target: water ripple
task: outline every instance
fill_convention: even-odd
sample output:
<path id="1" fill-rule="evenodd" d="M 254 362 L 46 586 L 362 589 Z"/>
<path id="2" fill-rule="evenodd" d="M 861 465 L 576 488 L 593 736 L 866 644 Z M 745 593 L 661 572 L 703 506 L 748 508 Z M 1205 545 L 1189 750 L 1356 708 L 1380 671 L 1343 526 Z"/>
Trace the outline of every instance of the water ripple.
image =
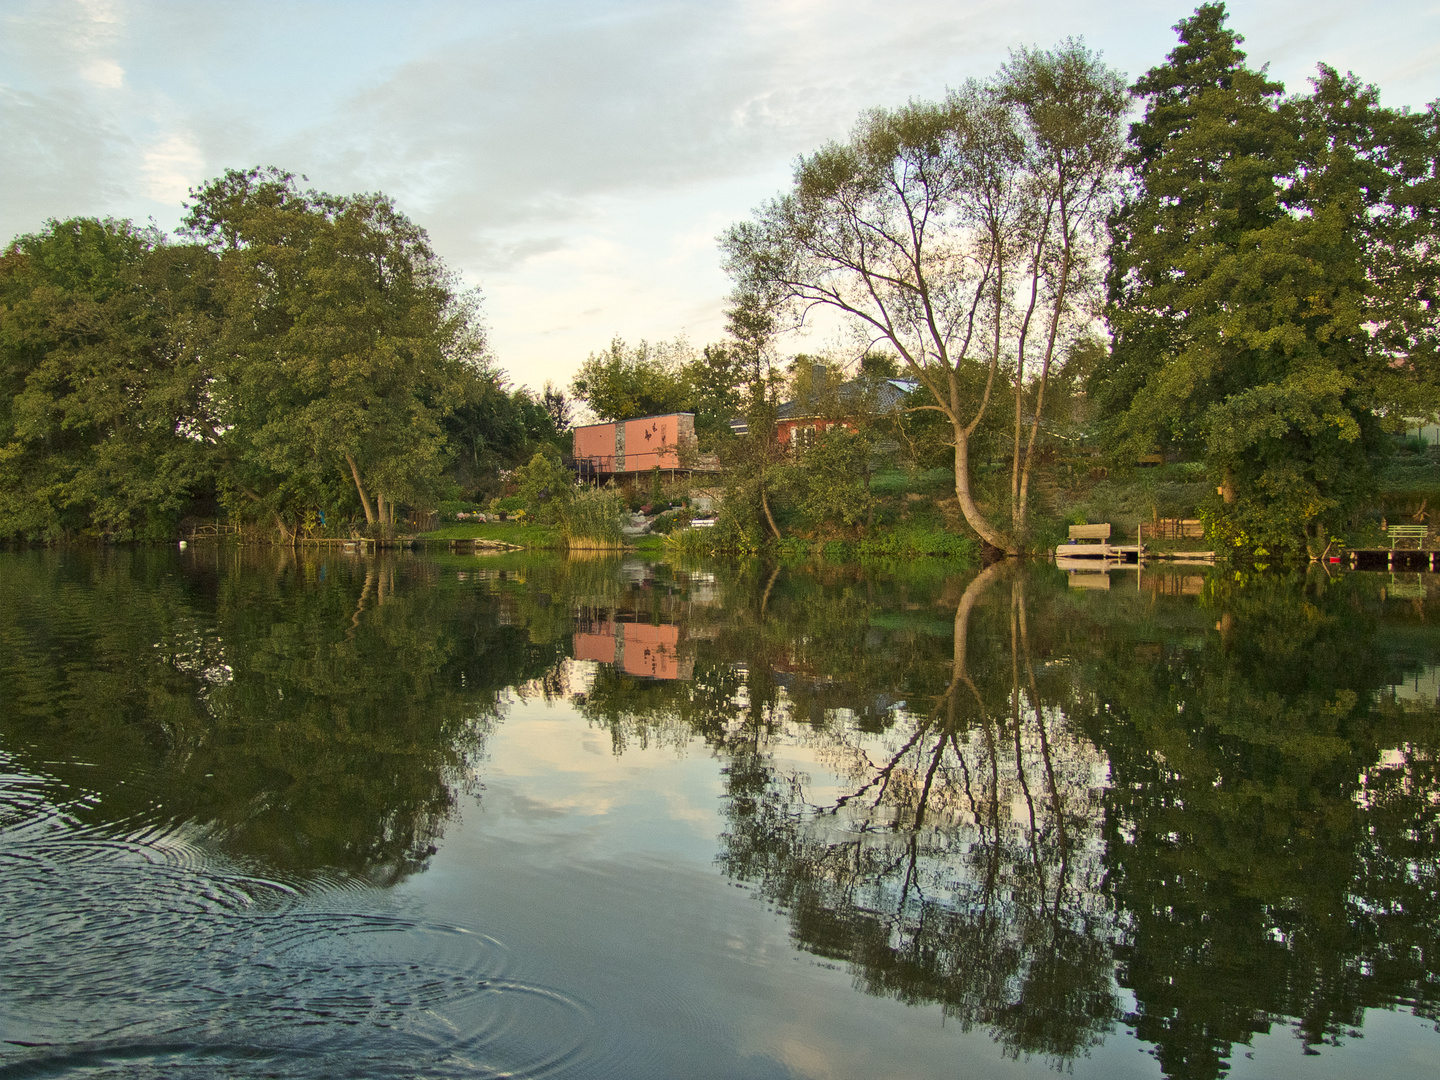
<path id="1" fill-rule="evenodd" d="M 351 1076 L 456 1076 L 556 1077 L 592 1071 L 602 1032 L 591 1008 L 561 991 L 521 979 L 503 943 L 460 927 L 429 923 L 393 909 L 384 892 L 349 882 L 286 882 L 228 863 L 184 823 L 136 823 L 135 829 L 81 825 L 45 799 L 46 783 L 16 771 L 0 755 L 0 911 L 5 912 L 5 933 L 0 938 L 0 1077 Z"/>

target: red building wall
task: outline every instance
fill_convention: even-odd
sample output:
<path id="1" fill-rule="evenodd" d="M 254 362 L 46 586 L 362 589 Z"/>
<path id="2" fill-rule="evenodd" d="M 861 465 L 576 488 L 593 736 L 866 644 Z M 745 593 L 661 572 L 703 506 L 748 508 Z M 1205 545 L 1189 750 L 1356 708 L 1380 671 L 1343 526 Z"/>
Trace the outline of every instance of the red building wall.
<path id="1" fill-rule="evenodd" d="M 654 468 L 671 469 L 679 467 L 678 448 L 678 416 L 671 415 L 625 421 L 625 472 L 644 472 Z"/>
<path id="2" fill-rule="evenodd" d="M 832 426 L 840 426 L 854 430 L 853 425 L 840 421 L 811 417 L 778 420 L 776 426 L 776 438 L 781 445 L 788 445 L 799 433 L 802 437 L 808 430 L 819 434 Z"/>
<path id="3" fill-rule="evenodd" d="M 575 459 L 592 461 L 602 472 L 628 473 L 643 473 L 655 468 L 676 469 L 681 467 L 679 448 L 682 442 L 694 443 L 694 419 L 692 414 L 680 413 L 642 418 L 622 422 L 578 427 L 573 430 L 573 451 Z"/>
<path id="4" fill-rule="evenodd" d="M 608 469 L 612 468 L 616 452 L 616 423 L 586 426 L 573 429 L 573 452 L 576 459 L 589 458 L 602 458 L 602 467 Z"/>

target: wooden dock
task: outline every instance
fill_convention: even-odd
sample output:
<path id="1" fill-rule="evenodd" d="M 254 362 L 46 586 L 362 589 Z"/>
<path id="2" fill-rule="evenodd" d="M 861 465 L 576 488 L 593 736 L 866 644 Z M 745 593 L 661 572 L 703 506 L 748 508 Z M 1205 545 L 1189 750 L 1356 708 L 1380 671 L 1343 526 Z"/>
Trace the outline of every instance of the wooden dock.
<path id="1" fill-rule="evenodd" d="M 1145 561 L 1158 560 L 1175 563 L 1205 564 L 1214 562 L 1214 551 L 1152 551 L 1146 548 L 1139 536 L 1135 545 L 1116 545 L 1110 543 L 1111 525 L 1102 523 L 1070 526 L 1068 543 L 1057 546 L 1054 556 L 1057 567 L 1079 571 L 1098 566 L 1125 565 L 1138 565 Z M 1180 521 L 1170 535 L 1174 538 L 1195 536 L 1194 530 L 1187 528 L 1199 522 Z"/>
<path id="2" fill-rule="evenodd" d="M 1137 563 L 1145 550 L 1137 545 L 1112 545 L 1108 543 L 1091 543 L 1089 544 L 1066 544 L 1058 546 L 1055 551 L 1056 562 L 1082 562 L 1086 563 L 1105 562 Z"/>
<path id="3" fill-rule="evenodd" d="M 1325 560 L 1330 564 L 1346 565 L 1354 570 L 1440 571 L 1440 549 L 1392 549 L 1353 549 L 1329 556 Z"/>

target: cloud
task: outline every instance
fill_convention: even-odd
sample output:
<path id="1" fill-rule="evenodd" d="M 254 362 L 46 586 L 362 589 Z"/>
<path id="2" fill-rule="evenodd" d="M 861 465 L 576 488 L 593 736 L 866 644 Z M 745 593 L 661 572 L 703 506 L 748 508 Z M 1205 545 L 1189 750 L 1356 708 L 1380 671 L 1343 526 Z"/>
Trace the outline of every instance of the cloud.
<path id="1" fill-rule="evenodd" d="M 191 138 L 182 134 L 171 134 L 143 151 L 141 167 L 146 194 L 157 202 L 177 205 L 184 200 L 190 187 L 197 186 L 205 179 L 204 156 Z"/>
<path id="2" fill-rule="evenodd" d="M 446 262 L 487 286 L 487 309 L 499 358 L 525 381 L 566 380 L 576 361 L 611 336 L 669 338 L 684 327 L 698 342 L 717 332 L 726 284 L 713 244 L 715 233 L 785 186 L 795 157 L 845 134 L 862 109 L 937 96 L 966 78 L 993 73 L 1010 48 L 1081 33 L 1133 78 L 1175 45 L 1170 26 L 1191 7 L 1166 0 L 935 3 L 928 0 L 519 0 L 283 4 L 265 0 L 199 6 L 142 0 L 15 0 L 0 7 L 0 238 L 37 227 L 46 215 L 117 214 L 176 223 L 186 187 L 224 168 L 275 163 L 330 191 L 384 190 L 429 233 Z M 1275 61 L 1275 72 L 1298 92 L 1317 58 L 1381 81 L 1387 104 L 1434 99 L 1434 4 L 1400 5 L 1383 20 L 1335 0 L 1236 0 L 1229 6 L 1254 64 Z"/>
<path id="3" fill-rule="evenodd" d="M 0 155 L 0 191 L 4 191 L 2 244 L 13 235 L 38 229 L 47 218 L 113 214 L 125 201 L 124 185 L 107 163 L 107 149 L 122 137 L 103 119 L 83 107 L 73 94 L 43 95 L 0 87 L 0 133 L 5 149 Z"/>
<path id="4" fill-rule="evenodd" d="M 124 70 L 118 62 L 105 58 L 92 58 L 83 62 L 80 67 L 80 73 L 85 80 L 95 86 L 104 89 L 120 89 L 124 84 Z"/>
<path id="5" fill-rule="evenodd" d="M 585 215 L 599 196 L 636 196 L 709 183 L 769 166 L 844 130 L 862 107 L 887 98 L 897 103 L 918 88 L 939 92 L 963 35 L 959 19 L 893 18 L 862 39 L 848 30 L 845 10 L 831 6 L 826 19 L 808 5 L 738 4 L 648 6 L 566 18 L 502 32 L 484 29 L 411 59 L 346 101 L 336 118 L 288 140 L 296 152 L 308 146 L 320 172 L 361 176 L 365 185 L 402 193 L 417 212 L 447 217 L 461 206 L 475 233 L 538 222 L 559 223 Z M 898 68 L 890 54 L 903 47 L 909 64 Z"/>

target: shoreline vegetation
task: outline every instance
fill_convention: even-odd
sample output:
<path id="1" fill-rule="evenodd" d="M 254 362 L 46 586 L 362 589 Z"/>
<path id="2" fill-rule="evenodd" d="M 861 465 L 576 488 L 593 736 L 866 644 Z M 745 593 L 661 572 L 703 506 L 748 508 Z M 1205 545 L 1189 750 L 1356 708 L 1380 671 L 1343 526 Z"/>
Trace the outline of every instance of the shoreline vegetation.
<path id="1" fill-rule="evenodd" d="M 514 389 L 488 347 L 478 291 L 462 289 L 421 228 L 383 194 L 332 195 L 277 167 L 231 170 L 191 191 L 177 235 L 115 219 L 52 220 L 0 252 L 0 543 L 164 542 L 213 536 L 296 547 L 315 540 L 390 543 L 488 538 L 543 549 L 899 559 L 928 556 L 987 561 L 1051 553 L 1075 523 L 1107 524 L 1127 542 L 1148 522 L 1150 547 L 1201 550 L 1256 565 L 1304 562 L 1385 541 L 1385 526 L 1427 527 L 1440 501 L 1440 457 L 1415 436 L 1440 420 L 1440 107 L 1387 109 L 1377 88 L 1319 64 L 1307 92 L 1292 93 L 1249 64 L 1222 3 L 1205 3 L 1176 25 L 1175 49 L 1132 83 L 1079 40 L 1015 51 L 992 77 L 969 80 L 939 100 L 864 112 L 849 135 L 797 160 L 792 184 L 717 238 L 732 285 L 723 338 L 705 344 L 614 340 L 585 359 L 568 388 Z M 570 454 L 576 419 L 614 422 L 680 413 L 693 417 L 694 442 L 679 447 L 680 468 L 584 484 Z M 851 330 L 819 353 L 780 352 L 821 308 Z"/>

